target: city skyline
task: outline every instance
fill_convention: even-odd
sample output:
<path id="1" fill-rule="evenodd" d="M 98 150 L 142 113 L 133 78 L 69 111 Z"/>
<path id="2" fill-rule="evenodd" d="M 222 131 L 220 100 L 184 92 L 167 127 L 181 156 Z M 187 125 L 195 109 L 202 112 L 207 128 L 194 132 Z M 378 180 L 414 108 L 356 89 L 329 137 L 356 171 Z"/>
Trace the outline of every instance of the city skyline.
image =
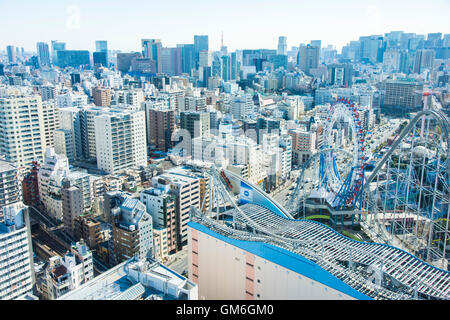
<path id="1" fill-rule="evenodd" d="M 443 0 L 435 0 L 427 3 L 431 7 L 440 8 L 433 19 L 423 17 L 423 4 L 419 1 L 398 1 L 391 3 L 384 1 L 362 4 L 356 1 L 348 1 L 343 4 L 326 0 L 316 4 L 283 0 L 274 6 L 271 1 L 259 1 L 256 7 L 254 0 L 242 3 L 232 0 L 224 8 L 222 3 L 207 3 L 203 0 L 187 3 L 176 1 L 170 4 L 156 3 L 141 3 L 135 0 L 106 6 L 104 0 L 92 4 L 84 0 L 71 3 L 52 3 L 52 1 L 14 3 L 10 1 L 0 1 L 0 10 L 8 13 L 0 23 L 0 28 L 10 31 L 0 39 L 0 48 L 4 49 L 8 45 L 23 47 L 27 51 L 36 51 L 36 42 L 65 41 L 68 49 L 82 49 L 94 51 L 96 40 L 108 40 L 109 50 L 140 51 L 140 40 L 144 38 L 161 39 L 164 47 L 174 47 L 178 44 L 193 43 L 193 34 L 204 34 L 209 36 L 211 52 L 220 49 L 222 31 L 225 45 L 232 51 L 241 49 L 277 48 L 278 36 L 286 36 L 288 48 L 317 39 L 322 40 L 322 46 L 333 45 L 339 50 L 347 43 L 364 35 L 381 34 L 397 30 L 410 33 L 425 34 L 437 32 L 450 33 L 444 14 L 450 9 L 450 2 Z M 7 28 L 19 20 L 26 20 L 34 28 Z M 405 13 L 398 17 L 398 11 Z"/>

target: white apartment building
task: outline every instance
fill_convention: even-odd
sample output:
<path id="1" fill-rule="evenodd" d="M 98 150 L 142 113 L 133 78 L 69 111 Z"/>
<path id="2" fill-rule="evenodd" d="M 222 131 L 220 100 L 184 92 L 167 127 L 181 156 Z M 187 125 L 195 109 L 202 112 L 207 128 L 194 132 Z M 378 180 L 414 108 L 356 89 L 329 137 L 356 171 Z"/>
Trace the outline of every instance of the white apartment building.
<path id="1" fill-rule="evenodd" d="M 46 156 L 43 164 L 39 170 L 38 175 L 39 194 L 47 213 L 59 220 L 63 219 L 62 201 L 61 196 L 62 180 L 65 178 L 69 179 L 73 185 L 81 189 L 83 196 L 84 210 L 88 210 L 91 206 L 91 191 L 89 174 L 79 171 L 69 171 L 69 162 L 66 156 L 62 155 L 56 154 L 53 148 L 48 148 L 46 152 Z"/>
<path id="2" fill-rule="evenodd" d="M 84 106 L 88 104 L 88 96 L 84 94 L 76 94 L 69 92 L 68 93 L 62 94 L 57 96 L 56 99 L 57 103 L 57 107 L 60 109 L 68 107 L 80 107 Z"/>
<path id="3" fill-rule="evenodd" d="M 59 129 L 59 112 L 54 100 L 46 100 L 48 101 L 43 101 L 42 106 L 43 111 L 44 133 L 45 137 L 46 147 L 54 147 L 54 134 L 55 130 Z"/>
<path id="4" fill-rule="evenodd" d="M 260 183 L 267 175 L 264 169 L 264 159 L 268 156 L 264 154 L 262 148 L 251 138 L 243 136 L 234 136 L 226 132 L 226 127 L 222 125 L 218 136 L 200 136 L 192 140 L 193 148 L 193 160 L 214 163 L 216 166 L 226 168 L 230 166 L 234 167 L 245 165 L 245 174 L 248 175 L 248 180 L 255 184 Z"/>
<path id="5" fill-rule="evenodd" d="M 34 160 L 42 161 L 46 146 L 43 111 L 41 97 L 38 95 L 29 94 L 14 87 L 8 89 L 0 97 L 0 138 L 0 154 L 5 155 L 5 160 L 14 163 L 19 169 L 24 168 L 28 168 Z"/>
<path id="6" fill-rule="evenodd" d="M 48 296 L 46 298 L 50 300 L 54 300 L 70 291 L 75 289 L 86 283 L 94 278 L 92 253 L 84 242 L 83 240 L 75 244 L 63 257 L 55 256 L 50 258 L 49 266 L 46 271 L 46 283 Z"/>
<path id="7" fill-rule="evenodd" d="M 147 152 L 145 116 L 145 111 L 116 110 L 112 110 L 108 113 L 99 115 L 94 118 L 95 132 L 97 167 L 102 170 L 109 173 L 116 173 L 123 169 L 147 165 Z"/>
<path id="8" fill-rule="evenodd" d="M 17 202 L 3 208 L 4 222 L 0 224 L 0 300 L 10 300 L 15 299 L 26 294 L 32 294 L 32 289 L 34 280 L 33 257 L 30 228 L 27 207 L 21 202 Z"/>
<path id="9" fill-rule="evenodd" d="M 66 107 L 59 110 L 59 128 L 65 130 L 70 133 L 71 137 L 65 138 L 65 145 L 63 146 L 59 144 L 63 142 L 62 138 L 57 139 L 57 146 L 55 145 L 56 149 L 62 150 L 71 145 L 66 142 L 68 141 L 72 141 L 72 150 L 66 150 L 66 154 L 73 154 L 73 160 L 82 158 L 82 151 L 81 128 L 81 109 L 77 107 Z"/>

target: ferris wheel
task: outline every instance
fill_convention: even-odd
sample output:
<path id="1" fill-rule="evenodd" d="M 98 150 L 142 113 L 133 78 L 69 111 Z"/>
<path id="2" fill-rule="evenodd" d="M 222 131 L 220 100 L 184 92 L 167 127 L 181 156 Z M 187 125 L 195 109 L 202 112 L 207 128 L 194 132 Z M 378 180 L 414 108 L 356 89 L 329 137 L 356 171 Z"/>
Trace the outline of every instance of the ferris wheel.
<path id="1" fill-rule="evenodd" d="M 329 192 L 335 195 L 331 205 L 338 209 L 352 207 L 354 208 L 359 197 L 362 191 L 363 186 L 365 163 L 365 143 L 363 126 L 356 104 L 345 98 L 339 98 L 331 107 L 326 119 L 326 122 L 323 133 L 323 150 L 329 149 L 331 152 L 322 153 L 320 161 L 320 175 L 323 186 Z M 333 128 L 338 121 L 342 121 L 348 124 L 349 132 L 353 145 L 351 150 L 353 155 L 351 163 L 349 165 L 349 172 L 345 178 L 340 173 L 336 163 L 336 159 L 331 149 L 335 148 L 336 143 Z"/>

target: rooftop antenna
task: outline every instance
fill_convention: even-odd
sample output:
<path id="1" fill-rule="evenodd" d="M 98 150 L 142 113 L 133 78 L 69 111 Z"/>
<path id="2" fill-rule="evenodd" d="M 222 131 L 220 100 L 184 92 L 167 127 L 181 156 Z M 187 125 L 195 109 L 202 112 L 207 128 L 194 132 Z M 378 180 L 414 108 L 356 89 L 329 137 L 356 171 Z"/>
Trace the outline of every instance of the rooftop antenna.
<path id="1" fill-rule="evenodd" d="M 221 37 L 221 48 L 223 48 L 223 32 L 222 30 Z"/>

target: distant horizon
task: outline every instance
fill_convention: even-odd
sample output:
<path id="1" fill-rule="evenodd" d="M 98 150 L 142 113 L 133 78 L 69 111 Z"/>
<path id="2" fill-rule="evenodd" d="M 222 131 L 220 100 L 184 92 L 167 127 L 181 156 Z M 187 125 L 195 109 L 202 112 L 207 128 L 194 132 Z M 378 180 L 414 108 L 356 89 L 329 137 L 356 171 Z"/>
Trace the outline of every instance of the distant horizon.
<path id="1" fill-rule="evenodd" d="M 330 0 L 320 0 L 313 3 L 300 0 L 248 0 L 244 1 L 230 0 L 226 3 L 217 1 L 197 0 L 188 1 L 174 0 L 169 3 L 153 1 L 128 0 L 128 2 L 100 0 L 95 1 L 75 0 L 71 3 L 63 3 L 59 1 L 43 0 L 38 2 L 27 0 L 20 1 L 0 0 L 0 11 L 5 13 L 0 22 L 0 29 L 5 30 L 0 39 L 0 50 L 5 51 L 7 46 L 23 47 L 26 52 L 36 52 L 36 42 L 45 42 L 51 45 L 51 40 L 65 41 L 67 50 L 84 50 L 95 51 L 95 40 L 108 40 L 108 50 L 134 51 L 141 52 L 140 40 L 144 38 L 160 38 L 164 47 L 174 47 L 178 44 L 193 43 L 194 35 L 201 34 L 209 36 L 210 51 L 220 51 L 222 31 L 224 38 L 224 44 L 231 51 L 249 49 L 276 49 L 279 36 L 287 36 L 288 50 L 303 43 L 308 44 L 312 40 L 322 40 L 322 48 L 332 44 L 339 51 L 351 41 L 358 40 L 360 36 L 383 35 L 392 31 L 420 34 L 436 33 L 449 34 L 448 14 L 450 7 L 450 0 L 430 0 L 425 4 L 421 0 L 371 1 L 364 2 L 352 0 L 338 2 Z M 430 8 L 426 13 L 423 8 Z"/>

